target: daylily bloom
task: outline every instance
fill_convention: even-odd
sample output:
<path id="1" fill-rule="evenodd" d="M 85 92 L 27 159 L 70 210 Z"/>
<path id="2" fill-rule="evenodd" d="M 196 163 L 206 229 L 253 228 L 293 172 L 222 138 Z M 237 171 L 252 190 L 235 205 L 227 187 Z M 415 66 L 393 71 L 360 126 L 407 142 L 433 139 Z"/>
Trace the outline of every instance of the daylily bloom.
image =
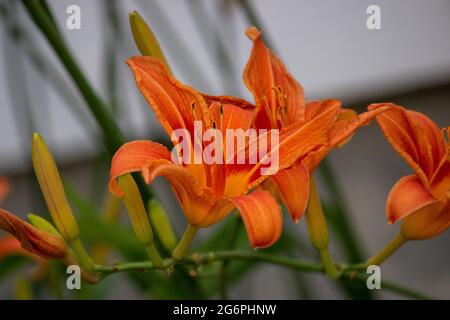
<path id="1" fill-rule="evenodd" d="M 253 48 L 243 75 L 244 82 L 254 97 L 255 105 L 240 99 L 227 96 L 221 96 L 217 97 L 205 95 L 207 102 L 215 101 L 223 103 L 231 102 L 243 108 L 255 110 L 254 127 L 259 128 L 274 128 L 283 129 L 294 124 L 300 127 L 307 126 L 325 113 L 332 113 L 332 121 L 328 122 L 320 129 L 326 133 L 326 143 L 309 152 L 302 155 L 298 160 L 268 179 L 264 186 L 269 190 L 275 190 L 284 202 L 294 221 L 298 222 L 307 207 L 310 190 L 310 176 L 331 149 L 346 142 L 359 127 L 366 125 L 378 114 L 382 113 L 387 107 L 377 109 L 357 115 L 354 111 L 342 108 L 339 100 L 331 99 L 305 102 L 304 91 L 302 87 L 287 70 L 279 58 L 263 42 L 260 31 L 253 26 L 247 30 L 246 34 L 253 42 Z M 313 143 L 316 138 L 312 136 L 302 143 Z"/>
<path id="2" fill-rule="evenodd" d="M 401 235 L 404 240 L 425 239 L 433 237 L 446 230 L 450 225 L 450 159 L 449 154 L 450 146 L 448 129 L 442 130 L 428 117 L 418 112 L 406 109 L 400 106 L 394 105 L 389 110 L 377 116 L 377 121 L 388 141 L 413 170 L 414 174 L 401 178 L 393 187 L 388 197 L 386 213 L 389 225 L 403 219 Z M 381 108 L 386 104 L 377 104 L 369 106 L 372 111 Z M 444 135 L 447 130 L 447 141 Z"/>
<path id="3" fill-rule="evenodd" d="M 35 254 L 45 259 L 59 259 L 65 257 L 68 249 L 65 243 L 61 238 L 50 233 L 36 228 L 30 224 L 20 219 L 6 210 L 0 209 L 0 229 L 2 229 L 14 236 L 20 243 L 22 248 L 33 254 Z"/>
<path id="4" fill-rule="evenodd" d="M 252 247 L 267 247 L 273 244 L 280 236 L 282 225 L 280 209 L 276 201 L 269 192 L 259 190 L 246 194 L 263 181 L 268 175 L 261 175 L 260 169 L 264 166 L 262 158 L 255 164 L 235 164 L 228 158 L 222 163 L 207 164 L 203 163 L 185 164 L 172 161 L 171 152 L 163 145 L 150 141 L 133 141 L 123 145 L 113 157 L 110 174 L 110 191 L 119 196 L 124 195 L 116 180 L 120 176 L 132 172 L 141 172 L 149 184 L 158 176 L 165 176 L 173 187 L 189 224 L 195 228 L 207 227 L 223 219 L 235 207 L 239 210 L 245 224 Z M 192 88 L 181 83 L 171 75 L 163 63 L 153 57 L 132 57 L 127 62 L 134 74 L 138 87 L 154 111 L 166 132 L 171 137 L 175 129 L 186 129 L 191 135 L 190 146 L 195 145 L 194 121 L 200 121 L 204 131 L 216 128 L 224 133 L 226 129 L 241 129 L 245 131 L 251 127 L 254 114 L 252 109 L 241 108 L 244 101 L 233 97 L 220 99 L 220 103 L 212 100 Z M 335 121 L 338 105 L 332 105 L 302 127 L 295 124 L 284 127 L 279 136 L 279 145 L 268 147 L 268 154 L 277 151 L 279 155 L 278 165 L 280 170 L 290 166 L 298 159 L 328 143 L 327 128 Z M 246 156 L 252 148 L 249 143 L 246 147 Z M 178 143 L 175 138 L 174 145 Z"/>

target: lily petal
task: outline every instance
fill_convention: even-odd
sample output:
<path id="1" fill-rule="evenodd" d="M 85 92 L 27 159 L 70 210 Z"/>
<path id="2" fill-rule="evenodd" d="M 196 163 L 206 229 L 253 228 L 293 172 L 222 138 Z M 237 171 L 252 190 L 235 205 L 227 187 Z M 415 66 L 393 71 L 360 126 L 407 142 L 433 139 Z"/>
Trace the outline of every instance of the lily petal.
<path id="1" fill-rule="evenodd" d="M 278 163 L 278 171 L 282 170 L 289 167 L 299 159 L 303 157 L 307 154 L 329 143 L 328 130 L 336 120 L 338 115 L 340 106 L 335 104 L 310 121 L 300 126 L 296 124 L 291 125 L 282 129 L 279 138 L 279 144 L 276 146 L 269 146 L 268 156 L 277 152 L 279 156 Z M 265 179 L 268 176 L 261 176 L 260 169 L 266 160 L 264 156 L 257 164 L 253 166 L 248 174 L 250 183 L 247 190 L 251 189 Z"/>
<path id="2" fill-rule="evenodd" d="M 441 159 L 448 156 L 446 142 L 440 128 L 429 118 L 423 114 L 409 109 L 407 112 L 415 134 L 415 139 L 418 151 L 419 151 L 419 162 L 421 167 L 424 171 L 429 179 L 434 175 L 441 163 Z"/>
<path id="3" fill-rule="evenodd" d="M 390 193 L 387 200 L 387 208 L 386 213 L 389 224 L 392 224 L 433 203 L 438 202 L 424 186 L 416 175 L 410 175 L 402 178 L 395 184 Z"/>
<path id="4" fill-rule="evenodd" d="M 216 124 L 216 128 L 220 130 L 224 133 L 228 129 L 241 129 L 245 131 L 251 127 L 253 118 L 253 110 L 244 109 L 238 106 L 230 104 L 222 104 L 217 102 L 213 102 L 210 107 L 211 116 L 213 120 Z"/>
<path id="5" fill-rule="evenodd" d="M 67 247 L 63 240 L 59 237 L 36 228 L 30 224 L 20 219 L 6 210 L 0 209 L 0 229 L 2 229 L 14 236 L 21 244 L 22 248 L 45 259 L 57 259 L 64 258 L 67 253 Z"/>
<path id="6" fill-rule="evenodd" d="M 439 129 L 430 119 L 420 113 L 408 110 L 400 106 L 391 104 L 382 104 L 369 105 L 369 110 L 374 110 L 386 105 L 390 105 L 390 109 L 382 113 L 376 118 L 379 125 L 387 139 L 394 148 L 405 160 L 415 172 L 424 185 L 428 187 L 431 179 L 439 168 L 441 161 L 446 153 L 446 144 L 444 138 Z"/>
<path id="7" fill-rule="evenodd" d="M 137 141 L 128 142 L 121 146 L 112 159 L 111 165 L 109 186 L 110 192 L 120 197 L 124 195 L 123 194 L 118 185 L 116 180 L 118 177 L 127 173 L 137 172 L 141 172 L 145 166 L 154 161 L 162 159 L 169 160 L 171 159 L 171 154 L 167 148 L 161 144 L 150 141 L 142 140 L 135 140 Z"/>
<path id="8" fill-rule="evenodd" d="M 348 142 L 356 132 L 360 128 L 369 124 L 373 118 L 384 112 L 390 108 L 389 106 L 382 106 L 382 107 L 362 113 L 358 115 L 353 110 L 340 108 L 340 112 L 336 121 L 328 131 L 329 143 L 321 147 L 316 151 L 309 153 L 307 157 L 303 160 L 303 164 L 309 168 L 310 172 L 314 171 L 333 148 L 340 147 Z M 311 107 L 310 102 L 307 103 L 307 116 L 311 116 L 311 114 L 321 114 L 317 111 L 324 108 L 321 106 L 315 106 L 316 111 L 309 111 Z M 334 101 L 340 105 L 340 102 L 336 100 L 326 100 L 320 103 L 325 103 L 329 105 Z"/>
<path id="9" fill-rule="evenodd" d="M 338 116 L 340 105 L 334 104 L 310 121 L 302 125 L 294 124 L 282 129 L 279 135 L 279 143 L 276 145 L 271 145 L 271 130 L 259 135 L 257 139 L 251 139 L 249 145 L 245 146 L 245 150 L 241 149 L 237 149 L 236 154 L 243 153 L 254 159 L 258 159 L 257 164 L 252 164 L 251 161 L 246 161 L 246 164 L 237 164 L 233 162 L 227 162 L 226 166 L 227 172 L 226 186 L 224 194 L 229 197 L 233 197 L 247 192 L 269 177 L 284 169 L 289 167 L 307 154 L 320 147 L 329 143 L 328 131 Z M 261 148 L 260 143 L 263 139 L 268 143 L 265 156 L 260 157 Z M 269 169 L 265 163 L 270 163 L 270 170 L 263 173 L 261 169 Z M 257 155 L 250 154 L 251 150 L 260 153 Z"/>
<path id="10" fill-rule="evenodd" d="M 216 198 L 212 190 L 208 187 L 204 187 L 199 184 L 192 173 L 186 168 L 166 160 L 158 160 L 149 163 L 143 170 L 144 177 L 147 183 L 151 183 L 156 177 L 163 176 L 167 178 L 175 192 L 182 207 L 185 215 L 190 224 L 196 227 L 206 227 L 205 220 L 208 212 L 216 200 Z M 217 222 L 212 220 L 211 224 Z"/>
<path id="11" fill-rule="evenodd" d="M 450 201 L 445 202 L 436 202 L 424 207 L 408 216 L 404 220 L 401 228 L 401 232 L 404 238 L 410 240 L 419 240 L 432 238 L 438 235 L 450 227 Z"/>
<path id="12" fill-rule="evenodd" d="M 310 181 L 309 170 L 299 162 L 297 162 L 289 168 L 280 171 L 270 179 L 275 186 L 277 191 L 287 208 L 291 216 L 297 224 L 302 215 L 305 211 L 308 203 L 310 187 Z"/>
<path id="13" fill-rule="evenodd" d="M 239 107 L 239 108 L 251 111 L 255 109 L 255 105 L 243 99 L 237 97 L 231 96 L 216 96 L 205 94 L 202 93 L 202 95 L 208 105 L 210 105 L 215 102 L 216 102 L 223 105 L 231 105 Z"/>
<path id="14" fill-rule="evenodd" d="M 219 129 L 222 135 L 223 147 L 223 163 L 230 162 L 233 158 L 236 162 L 236 154 L 232 151 L 229 155 L 228 148 L 231 151 L 235 150 L 239 142 L 235 135 L 240 131 L 244 134 L 251 127 L 253 119 L 253 114 L 252 110 L 244 109 L 234 105 L 225 104 L 223 105 L 218 102 L 213 102 L 210 107 L 211 115 L 217 129 Z M 211 165 L 212 179 L 212 184 L 214 191 L 217 196 L 221 196 L 224 194 L 226 181 L 226 166 L 222 164 L 217 164 L 215 163 Z M 233 130 L 231 135 L 228 135 L 228 129 Z M 242 142 L 246 145 L 246 140 Z"/>
<path id="15" fill-rule="evenodd" d="M 256 103 L 256 108 L 257 116 L 255 121 L 258 128 L 271 128 L 278 127 L 277 122 L 280 120 L 285 120 L 284 126 L 303 120 L 305 104 L 304 97 L 304 92 L 301 86 L 287 70 L 283 63 L 272 51 L 267 48 L 262 39 L 260 31 L 254 27 L 247 29 L 246 35 L 253 41 L 253 48 L 248 62 L 245 68 L 243 77 L 246 85 L 253 95 Z M 283 118 L 281 113 L 285 113 L 286 119 Z"/>
<path id="16" fill-rule="evenodd" d="M 141 92 L 153 110 L 168 134 L 171 138 L 173 130 L 183 128 L 188 130 L 193 135 L 193 124 L 195 120 L 203 121 L 207 128 L 211 128 L 211 122 L 208 109 L 206 103 L 201 94 L 194 89 L 181 83 L 171 75 L 163 64 L 157 59 L 150 57 L 135 56 L 127 60 L 127 63 L 131 69 L 135 77 L 136 82 Z"/>
<path id="17" fill-rule="evenodd" d="M 431 180 L 430 191 L 434 196 L 437 200 L 443 201 L 450 190 L 450 161 L 447 155 L 442 160 L 442 162 L 435 174 Z"/>
<path id="18" fill-rule="evenodd" d="M 250 243 L 253 248 L 265 248 L 274 244 L 280 238 L 282 227 L 282 218 L 280 208 L 276 201 L 270 193 L 266 191 L 259 191 L 259 190 L 247 195 L 245 195 L 231 199 L 230 200 L 236 207 L 239 211 L 241 215 L 246 228 Z"/>
<path id="19" fill-rule="evenodd" d="M 360 114 L 356 114 L 353 110 L 347 109 L 340 109 L 342 110 L 338 117 L 338 119 L 330 131 L 330 143 L 332 147 L 341 146 L 348 139 L 361 127 L 369 125 L 372 120 L 379 115 L 389 110 L 390 106 L 382 106 L 382 107 L 367 111 Z"/>
<path id="20" fill-rule="evenodd" d="M 217 129 L 221 131 L 222 135 L 223 143 L 223 150 L 225 162 L 227 162 L 227 144 L 231 143 L 234 148 L 230 150 L 235 150 L 235 140 L 234 132 L 241 130 L 243 134 L 251 127 L 253 119 L 253 112 L 236 106 L 227 104 L 223 105 L 214 101 L 210 106 L 211 116 L 215 124 Z M 233 135 L 227 136 L 227 130 L 229 129 L 234 130 Z M 234 152 L 231 156 L 235 156 Z"/>

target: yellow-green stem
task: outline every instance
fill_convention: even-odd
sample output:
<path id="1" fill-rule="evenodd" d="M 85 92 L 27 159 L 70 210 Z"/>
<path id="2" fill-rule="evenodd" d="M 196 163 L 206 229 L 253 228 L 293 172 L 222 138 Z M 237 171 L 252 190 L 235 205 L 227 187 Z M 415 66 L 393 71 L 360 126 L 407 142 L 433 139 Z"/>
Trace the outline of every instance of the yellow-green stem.
<path id="1" fill-rule="evenodd" d="M 311 177 L 310 186 L 310 196 L 308 206 L 306 212 L 306 219 L 308 232 L 311 242 L 319 253 L 324 267 L 328 276 L 332 278 L 337 278 L 339 274 L 333 261 L 328 249 L 329 239 L 328 229 L 327 225 L 321 204 L 319 194 L 313 177 Z"/>
<path id="2" fill-rule="evenodd" d="M 366 261 L 366 266 L 375 265 L 379 265 L 382 263 L 400 248 L 406 241 L 406 240 L 400 233 L 392 240 L 379 252 L 375 255 Z"/>
<path id="3" fill-rule="evenodd" d="M 198 229 L 193 226 L 189 224 L 186 229 L 185 232 L 182 237 L 172 254 L 173 258 L 177 260 L 182 260 L 185 256 L 186 255 L 193 240 L 196 234 Z"/>
<path id="4" fill-rule="evenodd" d="M 77 260 L 86 271 L 94 271 L 95 268 L 94 263 L 92 259 L 86 250 L 79 237 L 74 240 L 70 242 L 77 258 Z"/>
<path id="5" fill-rule="evenodd" d="M 329 251 L 328 249 L 324 249 L 319 252 L 321 258 L 322 264 L 328 276 L 334 279 L 336 279 L 339 277 L 339 273 L 333 261 Z"/>
<path id="6" fill-rule="evenodd" d="M 163 265 L 163 261 L 158 251 L 155 246 L 154 242 L 151 242 L 146 248 L 147 253 L 150 259 L 155 266 L 157 268 L 161 268 Z"/>

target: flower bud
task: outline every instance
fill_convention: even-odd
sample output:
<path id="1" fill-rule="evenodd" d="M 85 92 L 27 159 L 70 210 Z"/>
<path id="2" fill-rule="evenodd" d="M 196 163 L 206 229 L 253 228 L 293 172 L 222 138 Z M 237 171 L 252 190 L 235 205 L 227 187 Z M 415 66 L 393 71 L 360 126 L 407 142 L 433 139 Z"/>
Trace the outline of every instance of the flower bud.
<path id="1" fill-rule="evenodd" d="M 168 70 L 170 70 L 169 66 L 162 50 L 159 44 L 157 39 L 148 25 L 142 18 L 136 10 L 130 13 L 129 17 L 131 29 L 136 45 L 143 56 L 150 56 L 155 58 L 159 60 L 164 63 Z"/>
<path id="2" fill-rule="evenodd" d="M 63 238 L 61 236 L 54 226 L 49 222 L 43 218 L 37 215 L 33 214 L 29 214 L 27 217 L 31 224 L 35 227 L 40 230 L 45 231 L 61 238 Z"/>
<path id="3" fill-rule="evenodd" d="M 21 244 L 22 248 L 45 259 L 58 259 L 63 258 L 66 256 L 68 249 L 64 241 L 60 237 L 46 231 L 40 230 L 28 223 L 20 219 L 6 210 L 0 209 L 0 229 L 2 229 L 14 236 Z"/>
<path id="4" fill-rule="evenodd" d="M 172 252 L 175 247 L 177 243 L 177 239 L 169 219 L 166 214 L 166 213 L 158 201 L 154 199 L 150 199 L 148 206 L 148 210 L 151 223 L 162 244 L 167 251 Z"/>
<path id="5" fill-rule="evenodd" d="M 143 245 L 147 245 L 153 242 L 153 234 L 151 226 L 149 222 L 145 208 L 137 186 L 133 178 L 129 173 L 124 175 L 118 178 L 118 183 L 120 187 L 124 194 L 123 199 L 129 215 L 134 232 L 139 242 Z"/>
<path id="6" fill-rule="evenodd" d="M 32 160 L 35 173 L 48 208 L 55 224 L 58 230 L 65 240 L 71 241 L 77 239 L 79 235 L 79 228 L 67 200 L 61 179 L 55 162 L 43 138 L 37 133 L 33 133 L 32 152 Z"/>

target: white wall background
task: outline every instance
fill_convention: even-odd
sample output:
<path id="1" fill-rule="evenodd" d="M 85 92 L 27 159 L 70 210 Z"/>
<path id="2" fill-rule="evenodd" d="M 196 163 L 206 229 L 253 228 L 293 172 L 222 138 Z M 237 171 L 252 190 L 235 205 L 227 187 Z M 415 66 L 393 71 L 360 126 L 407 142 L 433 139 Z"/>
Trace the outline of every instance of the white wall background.
<path id="1" fill-rule="evenodd" d="M 375 1 L 361 0 L 327 1 L 260 0 L 252 2 L 265 27 L 267 34 L 291 71 L 303 85 L 309 98 L 335 97 L 349 103 L 362 100 L 375 99 L 379 96 L 443 82 L 450 81 L 450 43 L 448 39 L 450 2 L 445 0 L 422 1 L 418 0 Z M 98 147 L 86 130 L 86 120 L 81 123 L 68 109 L 66 103 L 30 64 L 27 55 L 13 45 L 3 27 L 1 31 L 0 72 L 0 173 L 20 170 L 28 166 L 27 140 L 30 128 L 24 124 L 26 106 L 33 115 L 34 129 L 42 132 L 61 161 L 95 153 Z M 125 43 L 120 44 L 120 52 L 117 58 L 120 68 L 121 87 L 119 88 L 123 110 L 121 125 L 134 136 L 144 136 L 150 131 L 159 128 L 150 112 L 144 107 L 135 87 L 130 72 L 122 61 L 136 52 L 127 23 L 127 12 L 137 8 L 153 27 L 161 42 L 177 75 L 184 81 L 206 91 L 217 93 L 225 92 L 215 61 L 214 42 L 206 40 L 199 32 L 192 11 L 194 1 L 177 0 L 165 1 L 141 1 L 123 0 L 118 2 L 121 24 L 125 34 Z M 104 2 L 99 0 L 50 0 L 49 3 L 74 55 L 96 90 L 105 96 L 104 60 L 104 38 L 109 36 L 105 21 Z M 232 56 L 234 67 L 234 91 L 250 98 L 241 82 L 241 72 L 249 54 L 250 43 L 243 34 L 248 23 L 231 1 L 202 1 L 212 26 L 201 30 L 209 36 L 214 32 L 220 32 L 226 40 L 226 49 Z M 19 2 L 17 8 L 17 21 L 31 33 L 36 50 L 43 51 L 54 67 L 62 71 L 60 64 L 42 36 L 33 26 Z M 66 9 L 71 4 L 79 5 L 82 13 L 82 30 L 65 29 Z M 381 7 L 382 30 L 369 31 L 366 26 L 366 9 L 372 3 Z M 179 37 L 175 38 L 163 22 L 168 22 Z M 23 69 L 23 77 L 12 81 L 19 68 Z M 73 90 L 80 109 L 84 108 L 76 90 Z M 11 85 L 20 93 L 11 95 Z"/>
<path id="2" fill-rule="evenodd" d="M 450 28 L 450 1 L 442 0 L 421 1 L 417 0 L 376 1 L 356 0 L 326 1 L 258 0 L 252 2 L 264 24 L 267 33 L 290 70 L 304 86 L 308 98 L 336 97 L 351 105 L 360 101 L 375 101 L 385 96 L 450 82 L 450 43 L 448 35 Z M 203 1 L 212 27 L 203 27 L 201 36 L 192 13 L 192 1 L 178 0 L 155 1 L 121 0 L 118 5 L 125 43 L 117 40 L 119 49 L 117 60 L 121 77 L 119 91 L 122 108 L 120 122 L 130 138 L 156 137 L 160 128 L 152 113 L 139 95 L 130 72 L 123 62 L 127 57 L 137 53 L 127 27 L 127 12 L 137 8 L 151 24 L 168 56 L 175 73 L 180 79 L 205 91 L 216 93 L 233 92 L 250 99 L 241 82 L 241 72 L 249 55 L 250 43 L 243 34 L 248 22 L 233 6 L 224 7 L 222 1 Z M 0 33 L 0 175 L 7 175 L 30 167 L 29 148 L 30 127 L 24 126 L 27 110 L 32 113 L 35 129 L 42 133 L 55 153 L 59 164 L 70 161 L 74 162 L 97 153 L 100 147 L 88 130 L 97 130 L 87 111 L 83 113 L 88 120 L 79 121 L 69 109 L 66 102 L 30 63 L 26 54 L 11 42 L 2 24 Z M 395 181 L 410 172 L 408 168 L 381 136 L 377 126 L 373 125 L 360 131 L 347 146 L 332 153 L 331 161 L 350 207 L 350 217 L 368 252 L 373 253 L 391 239 L 399 226 L 388 227 L 383 213 L 386 196 Z M 49 3 L 74 55 L 96 90 L 107 98 L 104 71 L 104 37 L 112 37 L 105 23 L 104 2 L 99 0 L 50 0 Z M 450 283 L 448 245 L 450 231 L 437 238 L 406 245 L 384 265 L 383 276 L 438 297 L 450 298 Z M 285 285 L 288 275 L 281 268 L 263 267 L 261 271 L 238 286 L 233 293 L 233 298 L 291 298 L 293 289 Z M 447 88 L 400 97 L 394 101 L 428 114 L 442 126 L 450 124 L 450 95 Z M 221 80 L 225 76 L 217 69 L 215 46 L 210 35 L 217 31 L 226 39 L 226 49 L 232 55 L 235 81 L 225 89 Z M 42 51 L 60 74 L 65 72 L 40 33 L 35 30 L 29 18 L 19 4 L 16 11 L 18 22 L 31 32 L 36 49 Z M 29 202 L 30 183 L 17 180 L 15 188 L 22 192 L 12 193 L 5 205 L 16 212 L 28 212 L 32 206 Z M 82 30 L 65 30 L 66 7 L 71 4 L 80 5 L 82 12 Z M 310 277 L 316 295 L 328 298 L 340 297 L 333 286 L 322 276 Z M 382 30 L 370 31 L 366 28 L 366 7 L 377 3 L 381 8 Z M 85 185 L 91 172 L 82 167 L 69 169 L 66 175 L 80 186 Z M 68 78 L 64 76 L 78 107 L 84 109 L 84 104 Z M 286 225 L 305 236 L 304 223 L 296 226 L 286 220 Z M 333 241 L 332 252 L 338 259 L 343 257 Z M 118 292 L 119 297 L 130 298 L 129 290 Z M 167 30 L 166 21 L 178 36 Z"/>

